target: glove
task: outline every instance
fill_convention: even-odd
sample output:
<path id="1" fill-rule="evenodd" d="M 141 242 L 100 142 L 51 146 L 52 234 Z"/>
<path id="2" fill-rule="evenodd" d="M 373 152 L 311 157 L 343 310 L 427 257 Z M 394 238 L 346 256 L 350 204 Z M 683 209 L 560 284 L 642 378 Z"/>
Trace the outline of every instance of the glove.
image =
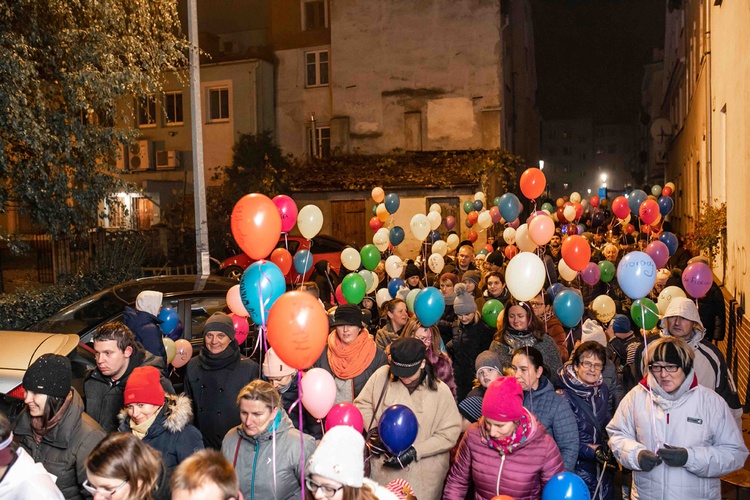
<path id="1" fill-rule="evenodd" d="M 686 463 L 688 459 L 688 452 L 686 448 L 675 447 L 665 444 L 664 447 L 658 450 L 659 455 L 668 466 L 675 467 L 683 467 Z"/>
<path id="2" fill-rule="evenodd" d="M 367 447 L 371 456 L 379 457 L 380 456 L 387 451 L 382 441 L 379 436 L 377 429 L 376 429 L 370 434 L 368 434 L 366 444 Z"/>
<path id="3" fill-rule="evenodd" d="M 595 451 L 595 457 L 597 462 L 602 465 L 606 467 L 618 468 L 617 463 L 611 451 L 607 445 L 602 445 L 597 447 Z"/>
<path id="4" fill-rule="evenodd" d="M 662 459 L 658 456 L 652 452 L 648 450 L 642 450 L 638 455 L 638 464 L 642 471 L 649 472 L 662 463 Z"/>
<path id="5" fill-rule="evenodd" d="M 414 447 L 412 446 L 397 456 L 396 457 L 392 457 L 384 461 L 383 465 L 390 468 L 397 469 L 403 469 L 409 464 L 417 458 L 417 453 Z"/>

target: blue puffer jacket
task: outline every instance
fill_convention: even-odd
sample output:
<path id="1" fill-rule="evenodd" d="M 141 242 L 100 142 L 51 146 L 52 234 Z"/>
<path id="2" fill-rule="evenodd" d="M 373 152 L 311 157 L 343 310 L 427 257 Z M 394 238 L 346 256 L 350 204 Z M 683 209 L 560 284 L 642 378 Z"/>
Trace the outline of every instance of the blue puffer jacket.
<path id="1" fill-rule="evenodd" d="M 609 391 L 601 376 L 596 385 L 589 385 L 582 382 L 577 378 L 572 364 L 566 364 L 559 373 L 561 388 L 575 416 L 577 424 L 579 437 L 579 450 L 575 473 L 585 481 L 593 500 L 611 500 L 614 494 L 613 481 L 613 469 L 609 468 L 604 475 L 596 497 L 592 496 L 596 488 L 602 471 L 596 460 L 595 453 L 595 448 L 588 445 L 606 445 L 608 440 L 604 430 L 611 417 L 609 410 Z M 595 422 L 588 416 L 588 412 L 582 407 L 586 404 L 597 421 Z"/>
<path id="2" fill-rule="evenodd" d="M 574 472 L 579 452 L 579 438 L 577 422 L 574 414 L 566 398 L 556 392 L 547 378 L 543 375 L 536 390 L 524 391 L 523 405 L 536 416 L 538 421 L 546 428 L 547 432 L 555 441 L 560 451 L 565 467 L 565 471 Z"/>
<path id="3" fill-rule="evenodd" d="M 138 311 L 126 305 L 123 315 L 123 322 L 133 333 L 137 342 L 141 343 L 146 350 L 163 359 L 165 368 L 167 365 L 167 357 L 165 348 L 162 339 L 163 335 L 159 325 L 162 321 L 151 314 L 143 311 Z"/>

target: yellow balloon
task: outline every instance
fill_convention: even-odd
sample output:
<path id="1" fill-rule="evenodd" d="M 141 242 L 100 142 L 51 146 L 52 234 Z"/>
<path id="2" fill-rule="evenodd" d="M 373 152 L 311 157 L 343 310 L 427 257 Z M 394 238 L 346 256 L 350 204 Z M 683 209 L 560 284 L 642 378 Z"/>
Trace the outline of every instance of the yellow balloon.
<path id="1" fill-rule="evenodd" d="M 380 203 L 382 204 L 379 204 L 376 210 L 376 214 L 379 220 L 383 222 L 387 221 L 390 215 L 385 206 L 384 203 Z"/>
<path id="2" fill-rule="evenodd" d="M 597 320 L 604 324 L 609 323 L 614 317 L 616 313 L 616 309 L 615 304 L 612 298 L 606 295 L 601 295 L 592 300 L 591 308 L 596 315 Z"/>
<path id="3" fill-rule="evenodd" d="M 175 356 L 177 351 L 175 342 L 171 339 L 167 337 L 163 337 L 163 343 L 166 351 L 167 357 L 167 364 L 171 364 Z"/>

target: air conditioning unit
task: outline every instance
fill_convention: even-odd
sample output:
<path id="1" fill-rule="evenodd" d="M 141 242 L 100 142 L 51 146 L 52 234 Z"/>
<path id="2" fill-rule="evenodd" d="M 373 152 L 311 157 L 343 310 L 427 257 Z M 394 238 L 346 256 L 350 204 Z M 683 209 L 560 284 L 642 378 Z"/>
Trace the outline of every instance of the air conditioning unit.
<path id="1" fill-rule="evenodd" d="M 165 150 L 161 151 L 156 151 L 156 166 L 157 170 L 168 169 L 172 169 L 176 168 L 180 166 L 180 152 L 173 150 Z"/>
<path id="2" fill-rule="evenodd" d="M 140 171 L 149 170 L 151 165 L 151 158 L 153 154 L 153 149 L 152 142 L 148 140 L 138 140 L 130 145 L 129 150 L 129 169 L 132 171 Z"/>

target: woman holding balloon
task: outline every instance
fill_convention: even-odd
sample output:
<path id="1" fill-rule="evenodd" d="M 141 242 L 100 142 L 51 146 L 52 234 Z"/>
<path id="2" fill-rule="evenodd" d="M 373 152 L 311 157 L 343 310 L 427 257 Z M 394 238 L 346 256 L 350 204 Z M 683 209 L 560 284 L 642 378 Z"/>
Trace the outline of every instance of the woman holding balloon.
<path id="1" fill-rule="evenodd" d="M 443 485 L 449 466 L 449 452 L 457 442 L 461 429 L 461 418 L 454 399 L 448 387 L 436 377 L 433 366 L 426 358 L 426 346 L 415 338 L 402 338 L 391 344 L 391 366 L 380 367 L 370 378 L 355 402 L 367 426 L 365 430 L 369 432 L 377 421 L 381 442 L 370 450 L 387 449 L 389 453 L 370 457 L 371 478 L 381 484 L 387 484 L 398 477 L 409 482 L 417 498 L 421 500 L 436 500 L 442 498 Z"/>

